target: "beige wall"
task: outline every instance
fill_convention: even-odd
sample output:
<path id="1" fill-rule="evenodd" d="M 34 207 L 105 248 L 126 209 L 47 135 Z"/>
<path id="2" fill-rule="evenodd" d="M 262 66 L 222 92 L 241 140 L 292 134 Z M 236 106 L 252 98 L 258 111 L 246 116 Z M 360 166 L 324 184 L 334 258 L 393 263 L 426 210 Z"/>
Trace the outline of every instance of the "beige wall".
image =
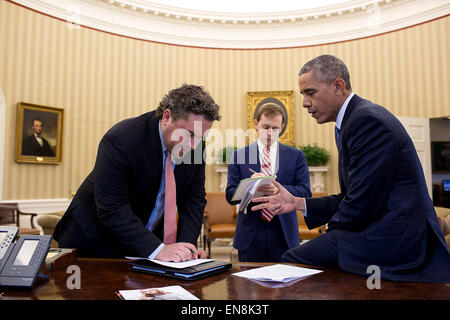
<path id="1" fill-rule="evenodd" d="M 246 128 L 246 91 L 295 90 L 296 121 L 296 141 L 298 145 L 315 143 L 330 150 L 332 155 L 329 172 L 326 179 L 328 193 L 339 191 L 336 161 L 337 154 L 334 142 L 333 124 L 317 125 L 301 107 L 302 100 L 297 88 L 297 73 L 302 64 L 317 55 L 325 53 L 335 54 L 346 62 L 351 72 L 353 89 L 357 94 L 385 106 L 398 116 L 435 117 L 450 114 L 449 86 L 450 63 L 448 54 L 449 44 L 450 17 L 446 17 L 417 26 L 379 36 L 335 44 L 299 48 L 268 50 L 222 50 L 182 47 L 142 41 L 113 35 L 85 28 L 71 29 L 64 22 L 0 0 L 0 88 L 4 91 L 6 100 L 6 129 L 4 159 L 3 199 L 69 198 L 94 165 L 97 145 L 104 132 L 117 121 L 154 109 L 164 93 L 185 82 L 204 85 L 221 106 L 222 120 L 213 127 L 223 131 L 228 128 Z M 19 164 L 14 161 L 14 146 L 17 102 L 20 101 L 65 108 L 63 161 L 60 165 Z M 217 191 L 219 182 L 213 166 L 207 166 L 207 191 Z"/>

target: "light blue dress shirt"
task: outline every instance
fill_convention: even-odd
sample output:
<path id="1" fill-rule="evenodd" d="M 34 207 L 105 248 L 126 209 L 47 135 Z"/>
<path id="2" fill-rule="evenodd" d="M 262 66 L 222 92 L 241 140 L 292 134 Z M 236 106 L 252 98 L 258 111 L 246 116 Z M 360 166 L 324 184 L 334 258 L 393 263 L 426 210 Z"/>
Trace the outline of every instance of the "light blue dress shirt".
<path id="1" fill-rule="evenodd" d="M 151 231 L 155 230 L 162 218 L 164 213 L 165 185 L 165 166 L 166 158 L 168 154 L 167 149 L 162 138 L 161 124 L 159 120 L 158 126 L 160 139 L 162 147 L 163 167 L 162 171 L 162 175 L 159 189 L 155 204 L 146 227 L 148 229 Z M 159 253 L 164 246 L 164 243 L 161 243 L 156 250 L 152 252 L 148 258 L 153 260 Z M 175 164 L 173 164 L 173 168 L 175 168 Z"/>

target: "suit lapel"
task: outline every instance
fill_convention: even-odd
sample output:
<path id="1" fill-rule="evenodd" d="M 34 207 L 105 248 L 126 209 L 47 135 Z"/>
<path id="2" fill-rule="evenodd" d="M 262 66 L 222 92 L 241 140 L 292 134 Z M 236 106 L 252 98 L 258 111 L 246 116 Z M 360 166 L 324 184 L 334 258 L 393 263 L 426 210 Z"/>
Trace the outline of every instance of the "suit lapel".
<path id="1" fill-rule="evenodd" d="M 277 177 L 281 177 L 283 172 L 284 167 L 285 168 L 288 168 L 288 164 L 289 158 L 281 155 L 286 151 L 286 147 L 282 144 L 278 142 L 278 148 L 276 158 L 276 163 L 274 173 Z"/>
<path id="2" fill-rule="evenodd" d="M 245 161 L 248 159 L 248 167 L 252 169 L 257 172 L 261 172 L 261 167 L 259 157 L 259 151 L 258 147 L 257 142 L 252 143 L 254 144 L 249 145 L 248 150 Z M 251 173 L 250 176 L 252 175 Z"/>
<path id="3" fill-rule="evenodd" d="M 343 158 L 345 150 L 344 147 L 345 142 L 344 135 L 346 135 L 346 130 L 349 123 L 349 119 L 351 114 L 355 108 L 362 99 L 362 98 L 355 94 L 350 100 L 346 110 L 344 116 L 341 126 L 340 132 L 339 139 L 340 150 L 338 150 L 338 164 L 339 180 L 342 193 L 345 193 L 346 188 L 346 184 L 343 175 L 344 170 L 347 171 L 343 164 Z"/>
<path id="4" fill-rule="evenodd" d="M 148 122 L 149 140 L 148 138 L 147 144 L 149 161 L 151 165 L 152 176 L 154 181 L 160 182 L 162 175 L 163 164 L 162 147 L 160 138 L 159 133 L 159 120 L 156 116 L 154 112 L 152 112 Z"/>

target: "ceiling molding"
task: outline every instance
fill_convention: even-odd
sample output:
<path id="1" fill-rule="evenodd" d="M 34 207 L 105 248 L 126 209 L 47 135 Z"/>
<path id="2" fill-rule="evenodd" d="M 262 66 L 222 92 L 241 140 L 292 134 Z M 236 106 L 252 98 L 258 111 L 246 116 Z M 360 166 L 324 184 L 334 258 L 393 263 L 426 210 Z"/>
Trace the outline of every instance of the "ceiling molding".
<path id="1" fill-rule="evenodd" d="M 171 7 L 142 0 L 8 0 L 67 22 L 67 28 L 75 30 L 83 26 L 128 37 L 177 45 L 212 48 L 243 49 L 284 48 L 324 44 L 350 40 L 371 36 L 397 30 L 445 16 L 450 13 L 450 4 L 448 0 L 427 0 L 425 8 L 423 0 L 355 0 L 331 6 L 298 11 L 267 13 L 221 13 Z"/>

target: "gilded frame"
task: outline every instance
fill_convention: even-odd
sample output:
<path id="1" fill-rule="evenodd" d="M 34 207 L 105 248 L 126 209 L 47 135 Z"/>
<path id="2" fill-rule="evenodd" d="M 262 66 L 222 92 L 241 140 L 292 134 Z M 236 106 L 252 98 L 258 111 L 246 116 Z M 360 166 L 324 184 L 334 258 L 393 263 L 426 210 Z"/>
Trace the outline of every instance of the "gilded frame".
<path id="1" fill-rule="evenodd" d="M 63 130 L 64 109 L 22 102 L 19 102 L 17 106 L 16 129 L 15 152 L 15 161 L 25 163 L 48 164 L 58 164 L 62 162 Z M 34 137 L 38 127 L 42 128 L 40 132 L 40 140 Z"/>
<path id="2" fill-rule="evenodd" d="M 247 115 L 248 128 L 254 128 L 254 123 L 255 113 L 258 108 L 267 102 L 272 102 L 280 106 L 283 110 L 285 112 L 286 124 L 279 137 L 279 142 L 288 145 L 295 146 L 295 121 L 294 98 L 294 90 L 289 91 L 269 91 L 251 92 L 247 92 L 247 106 L 248 110 Z"/>

